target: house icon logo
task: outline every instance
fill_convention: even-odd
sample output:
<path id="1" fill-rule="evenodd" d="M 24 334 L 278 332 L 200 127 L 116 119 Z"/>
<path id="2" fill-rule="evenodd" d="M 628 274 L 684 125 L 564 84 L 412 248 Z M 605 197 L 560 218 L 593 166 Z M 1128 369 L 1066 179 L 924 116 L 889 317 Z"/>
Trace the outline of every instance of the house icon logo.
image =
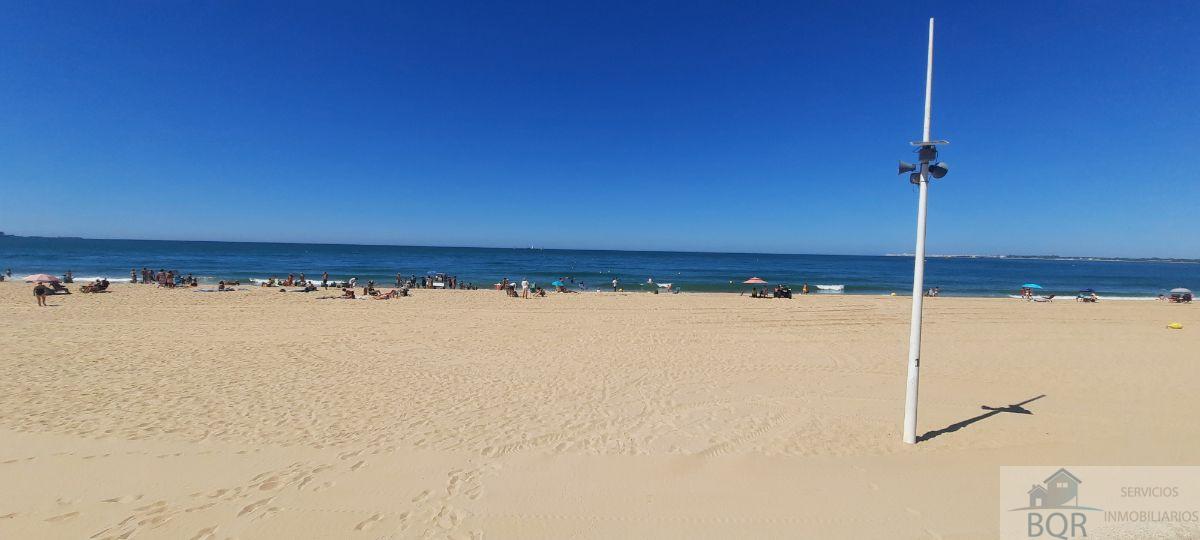
<path id="1" fill-rule="evenodd" d="M 1034 484 L 1028 492 L 1028 506 L 1014 509 L 1012 511 L 1031 510 L 1055 510 L 1059 509 L 1080 510 L 1101 510 L 1097 508 L 1079 506 L 1079 486 L 1083 481 L 1064 468 L 1060 468 L 1042 482 L 1044 484 Z"/>
<path id="2" fill-rule="evenodd" d="M 1079 493 L 1082 480 L 1064 468 L 1060 468 L 1039 484 L 1035 484 L 1026 492 L 1028 505 L 1010 510 L 1012 512 L 1025 512 L 1024 538 L 1039 538 L 1047 536 L 1060 540 L 1087 537 L 1088 512 L 1102 510 L 1098 508 L 1079 505 Z"/>

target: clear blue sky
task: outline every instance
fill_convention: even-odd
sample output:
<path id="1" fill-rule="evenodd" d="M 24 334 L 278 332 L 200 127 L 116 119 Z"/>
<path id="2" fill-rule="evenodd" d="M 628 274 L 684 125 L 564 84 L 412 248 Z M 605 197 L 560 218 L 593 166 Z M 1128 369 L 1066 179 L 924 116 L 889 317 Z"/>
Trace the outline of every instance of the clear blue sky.
<path id="1" fill-rule="evenodd" d="M 1199 257 L 1196 204 L 1200 196 L 1200 4 L 1193 2 L 881 2 L 876 5 L 688 1 L 676 3 L 385 3 L 356 6 L 284 2 L 7 3 L 0 24 L 0 229 L 10 233 L 99 237 L 828 253 L 911 252 L 917 194 L 893 168 L 920 135 L 927 16 L 938 18 L 933 135 L 954 142 L 942 152 L 953 172 L 930 189 L 930 253 L 1032 253 Z"/>

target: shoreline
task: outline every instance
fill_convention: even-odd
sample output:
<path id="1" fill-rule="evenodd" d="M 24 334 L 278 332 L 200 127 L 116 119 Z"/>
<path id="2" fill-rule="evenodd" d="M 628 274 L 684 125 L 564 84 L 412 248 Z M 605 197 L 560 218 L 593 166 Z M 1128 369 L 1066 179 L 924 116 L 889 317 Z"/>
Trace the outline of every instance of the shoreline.
<path id="1" fill-rule="evenodd" d="M 890 293 L 862 292 L 829 292 L 815 291 L 805 295 L 793 289 L 793 299 L 812 297 L 895 297 L 912 298 L 909 291 Z M 925 296 L 927 300 L 933 298 L 997 299 L 1021 300 L 1020 296 L 1012 293 L 998 293 L 990 295 L 962 294 L 943 291 L 938 297 Z M 684 290 L 676 292 L 661 292 L 657 295 L 716 295 L 749 296 L 748 290 L 743 292 L 715 290 Z M 614 291 L 603 289 L 577 290 L 573 288 L 569 294 L 642 294 L 656 296 L 648 289 Z M 1162 300 L 1157 296 L 1108 295 L 1099 295 L 1099 301 L 1147 301 Z M 130 283 L 129 278 L 108 279 L 113 286 L 123 286 L 134 285 L 159 288 L 157 284 Z M 101 276 L 83 278 L 76 275 L 72 283 L 63 285 L 77 290 L 81 286 L 89 283 Z M 261 278 L 248 278 L 256 282 L 249 284 L 244 283 L 236 287 L 244 289 L 270 289 L 262 285 L 265 280 Z M 199 287 L 191 287 L 179 285 L 175 289 L 184 290 L 216 286 L 220 280 L 205 280 L 199 280 Z M 1055 294 L 1055 302 L 1074 301 L 1076 292 L 1071 292 L 1066 294 L 1049 291 L 1048 294 Z M 33 287 L 32 283 L 25 283 L 16 279 L 5 279 L 0 285 L 12 283 Z M 376 283 L 376 288 L 386 291 L 395 288 L 393 283 L 385 282 L 381 285 Z M 413 291 L 442 291 L 450 289 L 434 288 L 414 288 Z M 502 292 L 490 287 L 479 287 L 476 291 Z M 547 289 L 547 295 L 560 295 L 564 294 Z M 318 291 L 337 288 L 332 286 L 323 289 L 317 281 Z M 356 287 L 360 290 L 367 281 L 361 280 Z M 468 289 L 451 289 L 456 291 L 471 291 Z M 775 297 L 766 299 L 779 300 Z M 282 286 L 276 285 L 276 290 Z"/>
<path id="2" fill-rule="evenodd" d="M 107 293 L 49 297 L 50 308 L 38 308 L 26 283 L 0 283 L 0 309 L 9 315 L 0 342 L 0 468 L 10 488 L 0 493 L 0 536 L 17 538 L 118 536 L 155 537 L 442 537 L 995 537 L 997 505 L 1020 506 L 1026 493 L 1002 493 L 996 482 L 999 466 L 1060 464 L 1177 465 L 1193 462 L 1200 428 L 1192 419 L 1200 311 L 1191 305 L 1126 302 L 1036 304 L 992 298 L 943 297 L 925 303 L 919 445 L 900 442 L 910 305 L 909 298 L 828 294 L 759 303 L 732 293 L 660 295 L 642 293 L 562 294 L 522 301 L 492 290 L 429 293 L 383 301 L 337 301 L 255 287 L 223 294 L 114 284 Z M 987 413 L 1022 402 L 1030 414 Z"/>

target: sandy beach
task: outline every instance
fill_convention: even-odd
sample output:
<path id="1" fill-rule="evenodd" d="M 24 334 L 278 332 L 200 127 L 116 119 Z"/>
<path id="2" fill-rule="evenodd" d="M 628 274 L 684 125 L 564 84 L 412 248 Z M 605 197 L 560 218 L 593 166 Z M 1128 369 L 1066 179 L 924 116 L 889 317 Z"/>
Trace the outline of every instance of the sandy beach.
<path id="1" fill-rule="evenodd" d="M 799 537 L 979 538 L 997 535 L 998 469 L 1000 465 L 1197 465 L 1200 426 L 1194 418 L 1200 367 L 1200 307 L 1151 301 L 1027 303 L 1019 300 L 939 297 L 926 302 L 919 445 L 900 443 L 910 300 L 904 297 L 813 295 L 787 300 L 758 300 L 726 294 L 572 294 L 520 301 L 493 291 L 414 291 L 412 297 L 386 301 L 317 300 L 324 292 L 305 294 L 255 288 L 223 294 L 115 283 L 107 294 L 52 296 L 49 308 L 37 308 L 29 284 L 0 282 L 0 538 L 676 538 Z"/>

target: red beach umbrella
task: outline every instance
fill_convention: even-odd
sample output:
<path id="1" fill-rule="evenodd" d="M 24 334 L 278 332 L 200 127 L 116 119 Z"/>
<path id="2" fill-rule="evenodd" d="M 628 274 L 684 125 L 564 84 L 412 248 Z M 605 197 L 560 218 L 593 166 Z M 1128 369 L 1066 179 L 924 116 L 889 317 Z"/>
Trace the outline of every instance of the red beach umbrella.
<path id="1" fill-rule="evenodd" d="M 742 283 L 746 284 L 767 284 L 768 282 L 758 277 L 752 277 Z"/>
<path id="2" fill-rule="evenodd" d="M 23 278 L 25 282 L 52 283 L 60 282 L 59 278 L 46 274 L 33 274 L 35 275 L 30 275 Z"/>

